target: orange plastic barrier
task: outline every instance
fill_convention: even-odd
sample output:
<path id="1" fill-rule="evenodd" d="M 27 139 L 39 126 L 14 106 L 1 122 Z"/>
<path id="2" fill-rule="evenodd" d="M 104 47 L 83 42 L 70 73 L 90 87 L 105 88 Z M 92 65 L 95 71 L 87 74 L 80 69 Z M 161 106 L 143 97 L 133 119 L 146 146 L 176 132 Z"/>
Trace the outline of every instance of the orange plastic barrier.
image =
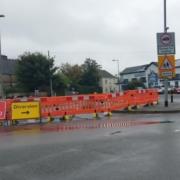
<path id="1" fill-rule="evenodd" d="M 82 95 L 74 96 L 52 97 L 47 97 L 41 98 L 41 116 L 43 117 L 52 116 L 63 116 L 68 115 L 83 114 L 90 113 L 107 112 L 111 112 L 112 110 L 123 109 L 128 108 L 128 106 L 135 106 L 142 105 L 151 104 L 158 101 L 158 95 L 157 91 L 153 89 L 148 89 L 150 90 L 137 90 L 127 91 L 123 94 L 98 94 Z"/>
<path id="2" fill-rule="evenodd" d="M 42 117 L 53 116 L 61 116 L 68 115 L 83 114 L 90 113 L 103 112 L 110 111 L 113 101 L 110 100 L 114 98 L 110 98 L 109 94 L 94 94 L 92 95 L 83 95 L 75 96 L 55 97 L 41 98 L 41 115 Z M 119 102 L 116 100 L 119 105 L 120 107 L 120 102 Z"/>
<path id="3" fill-rule="evenodd" d="M 151 104 L 158 101 L 159 97 L 158 92 L 154 89 L 147 89 L 145 90 L 132 90 L 126 91 L 123 93 L 117 93 L 93 94 L 85 95 L 69 96 L 47 97 L 36 98 L 18 99 L 7 99 L 6 102 L 6 118 L 4 119 L 11 120 L 12 120 L 12 112 L 11 107 L 12 103 L 22 101 L 28 102 L 27 101 L 33 102 L 34 101 L 39 101 L 40 103 L 40 113 L 42 118 L 51 117 L 59 117 L 67 115 L 71 115 L 84 114 L 93 113 L 110 112 L 114 110 L 127 109 L 130 105 L 131 107 L 135 106 Z"/>

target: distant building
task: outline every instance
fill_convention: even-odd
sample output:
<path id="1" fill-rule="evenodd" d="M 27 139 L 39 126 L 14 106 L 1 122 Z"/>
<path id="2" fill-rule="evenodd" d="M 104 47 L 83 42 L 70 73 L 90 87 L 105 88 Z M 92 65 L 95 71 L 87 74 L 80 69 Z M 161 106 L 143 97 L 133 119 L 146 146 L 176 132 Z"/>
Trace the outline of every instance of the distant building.
<path id="1" fill-rule="evenodd" d="M 8 59 L 8 57 L 4 55 L 1 55 L 0 62 L 0 97 L 4 97 L 5 95 L 5 91 L 9 88 L 14 86 L 16 82 L 15 72 L 16 70 L 17 60 L 12 59 Z"/>
<path id="2" fill-rule="evenodd" d="M 159 79 L 158 74 L 158 67 L 157 62 L 151 62 L 151 63 L 143 65 L 131 67 L 126 68 L 120 73 L 121 79 L 121 85 L 122 89 L 126 89 L 127 84 L 132 81 L 135 80 L 139 80 L 144 83 L 145 87 L 147 88 L 159 86 L 163 86 L 164 82 L 164 80 L 163 79 Z M 176 77 L 168 81 L 169 86 L 174 87 L 180 87 L 180 59 L 177 59 L 176 62 Z"/>
<path id="3" fill-rule="evenodd" d="M 143 65 L 131 67 L 129 67 L 123 70 L 120 74 L 121 79 L 121 83 L 122 89 L 126 89 L 126 87 L 128 84 L 130 82 L 134 80 L 138 80 L 144 83 L 145 87 L 151 87 L 158 86 L 160 82 L 158 78 L 158 67 L 156 62 L 151 62 L 151 63 Z"/>
<path id="4" fill-rule="evenodd" d="M 170 84 L 169 85 L 169 86 L 174 87 L 180 87 L 180 59 L 177 59 L 176 62 L 176 74 L 175 79 L 174 77 L 171 81 L 170 79 L 168 83 Z M 162 79 L 161 82 L 163 83 Z"/>
<path id="5" fill-rule="evenodd" d="M 101 77 L 100 81 L 100 85 L 102 88 L 102 92 L 104 93 L 117 92 L 118 90 L 117 79 L 118 78 L 114 76 L 105 70 L 101 70 L 100 73 Z"/>

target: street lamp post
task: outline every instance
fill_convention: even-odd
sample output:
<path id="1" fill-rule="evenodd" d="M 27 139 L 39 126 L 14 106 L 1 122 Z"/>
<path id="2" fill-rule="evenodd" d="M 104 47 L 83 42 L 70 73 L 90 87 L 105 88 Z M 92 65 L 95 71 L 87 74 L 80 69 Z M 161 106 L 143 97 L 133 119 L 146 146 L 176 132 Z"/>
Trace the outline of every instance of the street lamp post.
<path id="1" fill-rule="evenodd" d="M 1 78 L 0 76 L 0 92 L 1 90 L 0 94 L 1 92 L 1 97 L 5 96 L 4 95 L 3 93 L 2 80 L 2 74 L 0 74 Z M 2 56 L 1 49 L 1 33 L 0 36 L 0 63 L 1 61 L 1 54 Z M 5 16 L 6 15 L 0 14 L 0 18 L 4 18 Z M 0 73 L 2 73 L 1 71 Z"/>
<path id="2" fill-rule="evenodd" d="M 168 79 L 166 78 L 164 81 L 165 91 L 164 95 L 165 93 L 165 97 L 164 106 L 167 107 L 168 107 Z M 167 25 L 167 17 L 166 4 L 166 0 L 164 0 L 164 33 L 167 33 L 168 28 Z"/>
<path id="3" fill-rule="evenodd" d="M 52 75 L 50 74 L 49 82 L 50 90 L 50 96 L 53 96 L 53 88 L 52 79 Z M 50 60 L 50 52 L 48 50 L 48 60 Z M 50 68 L 49 66 L 49 70 L 50 72 Z"/>
<path id="4" fill-rule="evenodd" d="M 118 83 L 117 81 L 118 84 L 119 93 L 121 89 L 120 88 L 120 79 L 119 75 L 120 77 L 119 64 L 119 60 L 118 59 L 114 59 L 111 61 L 116 62 L 117 62 L 118 74 L 117 78 L 118 76 Z"/>

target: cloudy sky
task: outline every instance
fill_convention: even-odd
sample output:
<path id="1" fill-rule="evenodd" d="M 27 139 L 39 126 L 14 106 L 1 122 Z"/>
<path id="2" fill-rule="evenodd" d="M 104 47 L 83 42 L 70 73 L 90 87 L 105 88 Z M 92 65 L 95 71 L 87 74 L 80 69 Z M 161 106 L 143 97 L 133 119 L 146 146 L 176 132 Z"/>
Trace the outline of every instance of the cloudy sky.
<path id="1" fill-rule="evenodd" d="M 89 57 L 95 59 L 105 69 L 114 74 L 117 74 L 117 64 L 111 59 L 120 59 L 120 70 L 126 67 L 148 63 L 152 61 L 157 61 L 156 38 L 156 32 L 163 32 L 163 0 L 0 0 L 0 14 L 5 14 L 6 17 L 0 19 L 0 28 L 2 36 L 2 53 L 7 55 L 10 58 L 16 58 L 21 54 L 27 51 L 33 52 L 38 51 L 45 53 L 49 50 L 52 56 L 56 57 L 56 65 L 67 62 L 74 64 L 80 64 L 84 62 L 85 58 Z M 180 58 L 180 33 L 180 25 L 179 21 L 180 13 L 180 4 L 179 0 L 167 0 L 168 21 L 169 31 L 176 31 L 176 57 Z"/>

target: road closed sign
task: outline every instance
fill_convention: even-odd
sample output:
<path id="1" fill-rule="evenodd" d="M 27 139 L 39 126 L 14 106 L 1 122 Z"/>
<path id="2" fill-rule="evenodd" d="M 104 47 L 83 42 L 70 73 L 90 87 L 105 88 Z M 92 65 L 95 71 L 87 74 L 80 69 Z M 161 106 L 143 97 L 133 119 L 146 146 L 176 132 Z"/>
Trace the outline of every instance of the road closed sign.
<path id="1" fill-rule="evenodd" d="M 167 33 L 157 33 L 157 41 L 158 55 L 164 55 L 171 54 L 175 54 L 175 33 L 173 32 L 167 32 L 169 33 L 165 32 Z"/>
<path id="2" fill-rule="evenodd" d="M 12 111 L 12 119 L 15 120 L 31 119 L 35 119 L 40 117 L 40 109 L 39 102 L 18 102 L 16 103 L 12 103 L 11 107 Z"/>

